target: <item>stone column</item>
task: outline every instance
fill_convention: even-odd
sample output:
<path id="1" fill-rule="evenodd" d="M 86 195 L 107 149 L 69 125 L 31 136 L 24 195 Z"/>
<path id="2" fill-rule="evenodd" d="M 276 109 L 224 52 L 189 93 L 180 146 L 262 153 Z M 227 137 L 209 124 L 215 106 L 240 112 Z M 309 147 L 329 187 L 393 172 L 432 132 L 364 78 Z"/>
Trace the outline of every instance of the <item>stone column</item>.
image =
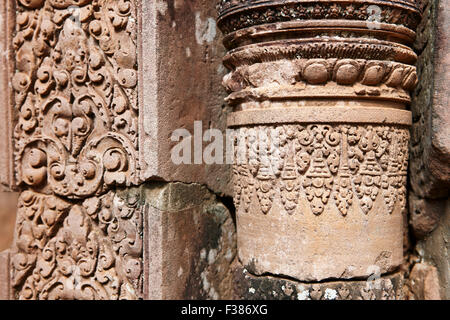
<path id="1" fill-rule="evenodd" d="M 327 279 L 353 279 L 395 271 L 403 260 L 403 225 L 406 202 L 409 130 L 412 120 L 409 108 L 410 94 L 417 82 L 415 63 L 417 58 L 411 47 L 421 14 L 413 1 L 289 1 L 221 0 L 219 6 L 218 26 L 225 34 L 224 43 L 229 51 L 223 62 L 230 71 L 223 81 L 230 94 L 226 100 L 234 109 L 227 124 L 235 130 L 234 198 L 237 210 L 238 254 L 245 268 L 256 275 L 270 274 L 286 276 L 302 281 L 319 281 Z"/>

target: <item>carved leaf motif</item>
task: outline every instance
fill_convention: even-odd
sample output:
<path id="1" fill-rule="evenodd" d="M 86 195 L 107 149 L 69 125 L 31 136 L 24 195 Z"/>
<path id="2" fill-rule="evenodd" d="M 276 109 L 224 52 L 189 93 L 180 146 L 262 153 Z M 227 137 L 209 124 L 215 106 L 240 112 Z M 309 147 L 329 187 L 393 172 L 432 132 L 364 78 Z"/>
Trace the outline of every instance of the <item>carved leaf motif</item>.
<path id="1" fill-rule="evenodd" d="M 340 137 L 338 131 L 329 126 L 319 125 L 312 125 L 307 127 L 314 137 L 312 144 L 313 150 L 311 150 L 311 166 L 305 175 L 305 179 L 303 182 L 303 186 L 312 211 L 316 215 L 320 215 L 324 210 L 330 197 L 334 182 L 334 175 L 337 171 L 339 166 L 339 156 L 337 147 L 340 142 Z"/>
<path id="2" fill-rule="evenodd" d="M 21 194 L 17 222 L 16 239 L 11 261 L 13 286 L 18 299 L 133 299 L 142 297 L 142 223 L 138 197 L 129 195 L 123 199 L 109 190 L 116 185 L 129 186 L 138 183 L 137 134 L 137 74 L 135 12 L 135 2 L 127 0 L 18 0 L 14 45 L 17 71 L 12 80 L 18 117 L 14 133 L 16 149 L 14 153 L 18 184 L 24 185 L 29 189 Z"/>
<path id="3" fill-rule="evenodd" d="M 81 198 L 106 192 L 112 185 L 129 185 L 138 183 L 137 138 L 138 130 L 137 126 L 136 57 L 136 31 L 128 22 L 136 14 L 133 1 L 49 0 L 45 1 L 21 0 L 17 21 L 17 34 L 14 42 L 16 47 L 17 72 L 13 80 L 13 86 L 16 92 L 16 109 L 20 111 L 15 133 L 17 149 L 15 157 L 18 184 L 23 183 L 41 192 L 52 193 L 71 198 Z"/>
<path id="4" fill-rule="evenodd" d="M 17 227 L 16 250 L 12 255 L 13 284 L 19 299 L 99 299 L 140 298 L 142 293 L 142 217 L 140 213 L 138 197 L 131 193 L 124 199 L 111 192 L 99 198 L 90 198 L 82 204 L 73 204 L 52 196 L 45 196 L 27 190 L 21 196 Z"/>

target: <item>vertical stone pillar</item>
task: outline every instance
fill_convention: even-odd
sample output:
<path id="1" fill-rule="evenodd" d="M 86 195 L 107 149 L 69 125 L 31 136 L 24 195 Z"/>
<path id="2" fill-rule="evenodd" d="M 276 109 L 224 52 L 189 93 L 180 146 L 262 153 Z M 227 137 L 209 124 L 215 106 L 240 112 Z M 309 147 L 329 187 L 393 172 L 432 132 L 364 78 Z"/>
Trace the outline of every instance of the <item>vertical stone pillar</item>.
<path id="1" fill-rule="evenodd" d="M 138 138 L 136 1 L 17 0 L 13 48 L 15 56 L 15 71 L 11 81 L 15 100 L 11 107 L 17 118 L 13 132 L 15 184 L 21 187 L 17 216 L 15 243 L 11 251 L 11 283 L 14 299 L 134 299 L 143 297 L 142 246 L 142 218 L 139 194 L 130 189 L 119 190 L 139 184 Z"/>
<path id="2" fill-rule="evenodd" d="M 415 63 L 417 57 L 411 47 L 420 15 L 414 1 L 287 1 L 221 0 L 219 6 L 218 26 L 225 34 L 224 42 L 229 51 L 223 62 L 231 71 L 223 80 L 230 94 L 227 99 L 234 109 L 228 123 L 235 131 L 234 198 L 237 209 L 238 256 L 250 273 L 282 275 L 304 281 L 366 277 L 377 272 L 381 274 L 394 271 L 403 261 L 403 215 L 405 211 L 409 132 L 412 119 L 409 110 L 410 94 L 417 82 Z"/>
<path id="3" fill-rule="evenodd" d="M 8 107 L 12 104 L 13 98 L 13 93 L 10 89 L 10 78 L 13 71 L 14 59 L 12 47 L 12 36 L 15 25 L 14 21 L 15 17 L 15 9 L 14 2 L 10 1 L 2 1 L 0 4 L 0 34 L 0 66 L 0 90 L 2 97 L 0 108 L 0 118 L 3 122 L 0 128 L 0 191 L 6 190 L 10 190 L 13 186 L 12 141 L 12 129 L 13 111 Z"/>

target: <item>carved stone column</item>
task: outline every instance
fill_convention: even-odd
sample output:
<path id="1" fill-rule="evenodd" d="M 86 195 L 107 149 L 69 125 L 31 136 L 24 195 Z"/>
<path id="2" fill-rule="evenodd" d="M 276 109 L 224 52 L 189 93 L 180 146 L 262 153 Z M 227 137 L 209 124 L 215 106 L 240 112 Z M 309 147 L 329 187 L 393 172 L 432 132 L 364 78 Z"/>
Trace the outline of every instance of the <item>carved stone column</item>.
<path id="1" fill-rule="evenodd" d="M 223 62 L 231 71 L 223 80 L 230 93 L 228 100 L 235 112 L 229 117 L 229 126 L 235 129 L 234 199 L 237 208 L 238 250 L 240 259 L 248 270 L 255 274 L 277 274 L 305 281 L 318 281 L 326 279 L 349 279 L 394 271 L 403 261 L 403 225 L 406 201 L 409 130 L 412 120 L 409 112 L 410 94 L 417 82 L 415 63 L 417 57 L 411 48 L 420 15 L 414 1 L 303 1 L 221 0 L 218 24 L 225 35 L 224 43 L 229 50 Z"/>

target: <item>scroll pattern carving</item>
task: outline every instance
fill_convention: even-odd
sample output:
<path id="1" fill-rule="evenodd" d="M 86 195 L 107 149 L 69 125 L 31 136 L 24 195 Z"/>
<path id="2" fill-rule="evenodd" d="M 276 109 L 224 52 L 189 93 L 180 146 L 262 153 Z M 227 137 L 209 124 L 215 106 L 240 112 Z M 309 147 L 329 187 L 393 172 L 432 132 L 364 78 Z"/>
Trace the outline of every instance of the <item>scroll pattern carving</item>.
<path id="1" fill-rule="evenodd" d="M 141 298 L 142 274 L 142 235 L 139 231 L 142 226 L 142 219 L 138 204 L 138 196 L 123 199 L 112 191 L 101 197 L 92 197 L 81 203 L 74 204 L 53 196 L 44 195 L 30 191 L 24 191 L 21 196 L 17 223 L 16 250 L 12 258 L 12 281 L 18 299 L 132 299 Z"/>
<path id="2" fill-rule="evenodd" d="M 276 194 L 280 194 L 281 205 L 290 216 L 296 212 L 300 199 L 306 199 L 314 215 L 321 215 L 332 198 L 341 215 L 346 216 L 355 200 L 364 214 L 369 214 L 377 198 L 382 196 L 388 212 L 392 214 L 398 202 L 402 211 L 406 205 L 406 183 L 408 160 L 408 150 L 409 132 L 407 128 L 376 125 L 288 125 L 245 127 L 236 129 L 234 141 L 235 145 L 235 166 L 234 170 L 235 192 L 235 205 L 248 212 L 253 197 L 256 193 L 263 214 L 268 214 L 273 205 Z"/>
<path id="3" fill-rule="evenodd" d="M 18 117 L 14 132 L 16 181 L 24 190 L 20 198 L 14 251 L 12 257 L 12 281 L 17 299 L 142 299 L 142 216 L 138 199 L 129 189 L 123 198 L 114 189 L 120 186 L 131 186 L 139 183 L 138 138 L 136 3 L 132 0 L 18 0 L 14 46 L 16 57 L 16 72 L 11 82 L 15 93 L 15 109 Z"/>
<path id="4" fill-rule="evenodd" d="M 112 185 L 130 185 L 138 182 L 137 140 L 136 61 L 135 29 L 133 21 L 134 7 L 131 1 L 118 1 L 20 1 L 26 8 L 41 8 L 37 10 L 27 10 L 19 6 L 20 11 L 17 16 L 17 34 L 13 40 L 16 52 L 17 70 L 12 81 L 16 94 L 16 108 L 19 118 L 15 131 L 15 156 L 17 181 L 45 193 L 51 193 L 70 198 L 80 198 L 105 192 Z M 74 12 L 73 5 L 79 6 Z"/>

